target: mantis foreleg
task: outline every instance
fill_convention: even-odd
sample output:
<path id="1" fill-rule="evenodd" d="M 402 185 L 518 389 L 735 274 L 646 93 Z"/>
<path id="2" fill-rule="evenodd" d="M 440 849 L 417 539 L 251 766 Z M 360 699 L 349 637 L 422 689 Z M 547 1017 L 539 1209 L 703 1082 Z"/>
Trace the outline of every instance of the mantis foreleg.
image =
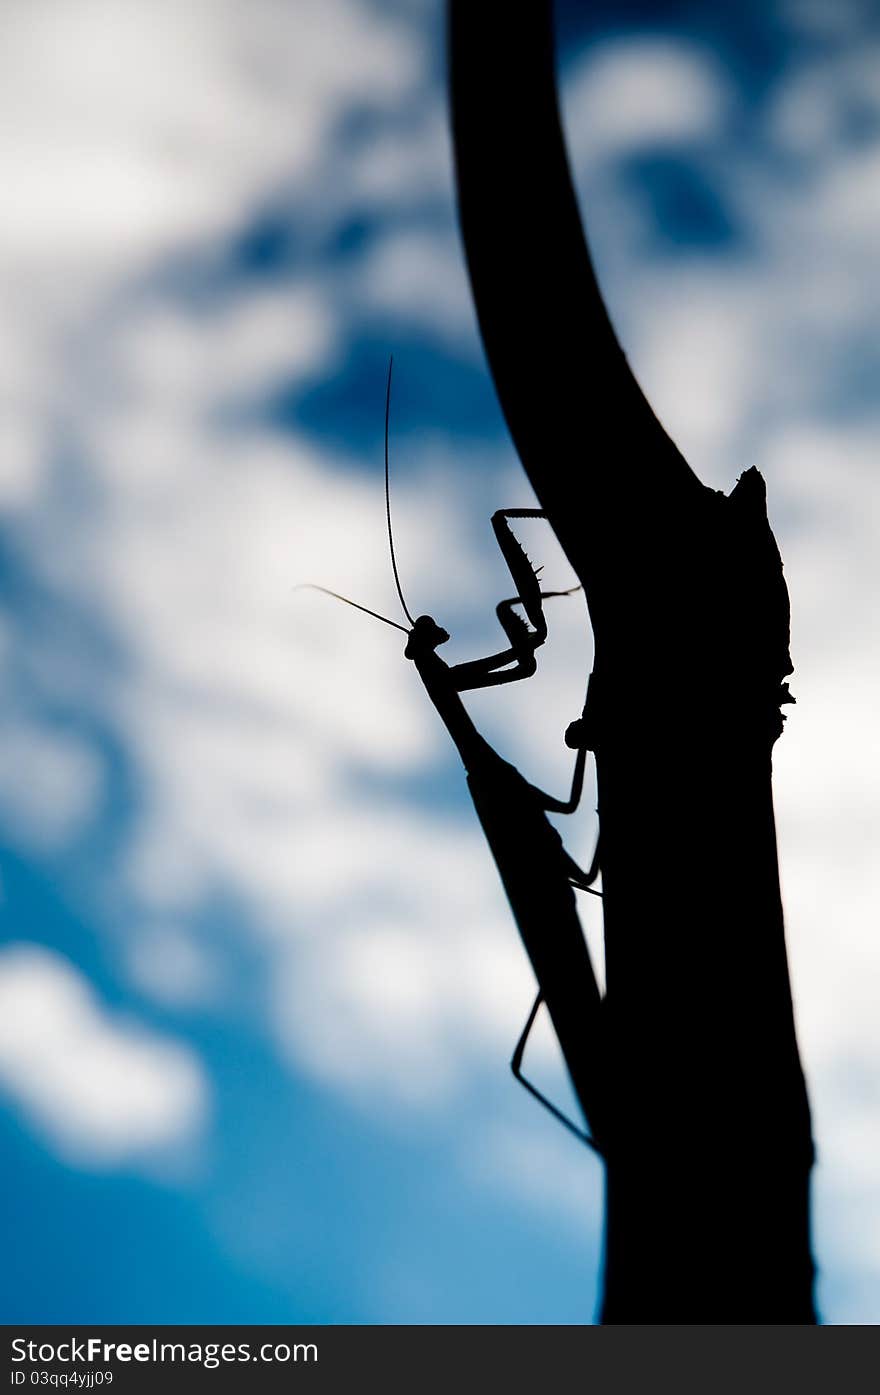
<path id="1" fill-rule="evenodd" d="M 511 508 L 497 510 L 492 517 L 492 526 L 529 622 L 541 636 L 540 643 L 547 637 L 547 628 L 543 613 L 539 576 L 540 569 L 534 568 L 523 547 L 510 528 L 508 520 L 514 518 L 546 518 L 544 511 L 536 508 Z"/>
<path id="2" fill-rule="evenodd" d="M 460 692 L 508 683 L 532 676 L 537 667 L 534 651 L 543 644 L 546 637 L 546 626 L 543 633 L 529 630 L 525 623 L 515 612 L 514 607 L 525 604 L 520 596 L 514 596 L 501 601 L 496 608 L 496 614 L 511 643 L 507 649 L 484 658 L 455 665 L 450 670 L 456 690 Z M 538 601 L 569 594 L 566 590 L 538 592 Z"/>

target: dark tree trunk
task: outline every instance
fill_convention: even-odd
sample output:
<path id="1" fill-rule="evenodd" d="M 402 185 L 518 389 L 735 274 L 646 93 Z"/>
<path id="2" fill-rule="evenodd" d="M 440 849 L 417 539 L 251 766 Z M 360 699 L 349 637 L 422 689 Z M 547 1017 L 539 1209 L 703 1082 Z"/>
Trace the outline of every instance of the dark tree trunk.
<path id="1" fill-rule="evenodd" d="M 655 418 L 619 347 L 596 284 L 570 179 L 557 109 L 550 4 L 451 0 L 449 35 L 452 115 L 461 227 L 484 345 L 511 435 L 541 505 L 586 590 L 596 642 L 589 715 L 598 770 L 606 951 L 605 1050 L 591 1068 L 600 1073 L 608 1112 L 606 1229 L 603 1322 L 814 1322 L 808 1193 L 813 1154 L 809 1110 L 795 1035 L 779 888 L 771 782 L 771 747 L 781 730 L 779 705 L 788 699 L 788 597 L 757 471 L 748 471 L 728 497 L 702 486 Z"/>

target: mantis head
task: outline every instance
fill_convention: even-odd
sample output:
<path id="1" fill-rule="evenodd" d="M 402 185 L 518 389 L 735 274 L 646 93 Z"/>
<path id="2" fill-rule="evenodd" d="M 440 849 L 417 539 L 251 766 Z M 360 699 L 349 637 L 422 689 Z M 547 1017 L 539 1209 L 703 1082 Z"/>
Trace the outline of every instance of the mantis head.
<path id="1" fill-rule="evenodd" d="M 410 632 L 405 650 L 406 657 L 413 659 L 428 652 L 432 652 L 450 639 L 449 633 L 437 624 L 433 618 L 427 615 L 422 615 L 416 619 Z"/>

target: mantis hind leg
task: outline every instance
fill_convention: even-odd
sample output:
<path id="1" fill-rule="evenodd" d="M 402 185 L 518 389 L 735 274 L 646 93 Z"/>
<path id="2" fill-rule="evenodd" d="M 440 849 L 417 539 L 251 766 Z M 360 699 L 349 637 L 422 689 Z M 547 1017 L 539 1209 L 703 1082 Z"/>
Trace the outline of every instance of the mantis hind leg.
<path id="1" fill-rule="evenodd" d="M 530 1081 L 523 1074 L 522 1065 L 527 1043 L 544 998 L 543 992 L 539 990 L 511 1058 L 511 1070 L 516 1080 L 551 1114 L 582 1142 L 598 1154 L 603 1155 L 603 1149 L 592 1135 L 577 1125 Z M 598 839 L 589 870 L 585 873 L 563 849 L 562 854 L 565 870 L 572 886 L 600 897 L 602 893 L 592 886 L 599 873 L 600 843 Z"/>
<path id="2" fill-rule="evenodd" d="M 515 1078 L 542 1106 L 580 1141 L 597 1153 L 601 1154 L 601 1150 L 591 1135 L 576 1124 L 557 1106 L 534 1085 L 522 1072 L 522 1063 L 528 1039 L 541 1006 L 544 1001 L 543 994 L 539 990 L 511 1058 L 511 1070 Z"/>
<path id="3" fill-rule="evenodd" d="M 593 884 L 599 875 L 600 867 L 600 850 L 601 838 L 597 842 L 588 872 L 584 872 L 567 852 L 563 850 L 563 855 L 570 884 L 577 889 L 586 891 L 593 895 L 601 897 L 602 893 L 596 890 Z"/>

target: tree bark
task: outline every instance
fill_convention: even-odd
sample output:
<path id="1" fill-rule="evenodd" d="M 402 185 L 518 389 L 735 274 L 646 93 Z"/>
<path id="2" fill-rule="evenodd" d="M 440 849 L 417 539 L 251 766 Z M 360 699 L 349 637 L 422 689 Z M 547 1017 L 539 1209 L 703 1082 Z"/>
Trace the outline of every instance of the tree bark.
<path id="1" fill-rule="evenodd" d="M 702 485 L 656 419 L 620 349 L 594 276 L 569 173 L 556 100 L 551 5 L 449 0 L 450 93 L 461 230 L 484 346 L 510 433 L 532 486 L 585 589 L 596 641 L 589 714 L 598 771 L 607 980 L 602 1093 L 608 1112 L 603 1322 L 814 1322 L 808 1195 L 813 1154 L 809 1108 L 796 1040 L 780 898 L 771 785 L 771 749 L 782 728 L 778 705 L 788 700 L 788 597 L 759 474 L 749 470 L 728 497 Z"/>

